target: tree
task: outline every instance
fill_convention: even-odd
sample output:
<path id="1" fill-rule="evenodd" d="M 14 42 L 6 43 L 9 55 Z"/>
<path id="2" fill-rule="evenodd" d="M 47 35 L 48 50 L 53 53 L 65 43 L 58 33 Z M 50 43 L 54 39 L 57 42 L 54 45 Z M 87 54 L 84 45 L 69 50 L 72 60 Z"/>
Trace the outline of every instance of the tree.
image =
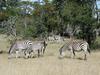
<path id="1" fill-rule="evenodd" d="M 81 31 L 81 35 L 80 37 L 86 40 L 87 40 L 90 45 L 94 42 L 91 41 L 95 40 L 95 37 L 93 33 L 94 33 L 93 31 L 96 26 L 95 24 L 96 20 L 94 19 L 92 13 L 93 9 L 94 5 L 93 7 L 95 0 L 66 0 L 62 1 L 64 0 L 57 1 L 59 0 L 54 0 L 54 2 L 56 5 L 55 4 L 56 8 L 56 9 L 58 13 L 59 19 L 58 24 L 62 26 L 63 27 L 67 27 L 63 25 L 66 24 L 64 25 L 69 25 L 74 29 L 76 28 L 74 27 L 80 26 L 82 33 Z M 62 29 L 61 30 L 62 32 Z"/>

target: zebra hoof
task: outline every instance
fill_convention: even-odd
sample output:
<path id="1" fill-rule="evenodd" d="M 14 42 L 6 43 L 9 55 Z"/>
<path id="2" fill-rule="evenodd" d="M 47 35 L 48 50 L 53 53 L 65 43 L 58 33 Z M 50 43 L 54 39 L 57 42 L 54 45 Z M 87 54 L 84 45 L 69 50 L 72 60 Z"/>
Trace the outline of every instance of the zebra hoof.
<path id="1" fill-rule="evenodd" d="M 4 52 L 0 50 L 0 54 L 2 54 Z"/>
<path id="2" fill-rule="evenodd" d="M 23 58 L 28 59 L 30 57 L 25 57 Z"/>
<path id="3" fill-rule="evenodd" d="M 12 57 L 8 56 L 8 59 L 12 59 Z"/>
<path id="4" fill-rule="evenodd" d="M 44 55 L 41 55 L 41 57 L 44 57 Z"/>
<path id="5" fill-rule="evenodd" d="M 63 56 L 60 56 L 57 58 L 62 59 L 63 59 Z"/>
<path id="6" fill-rule="evenodd" d="M 86 57 L 84 60 L 87 61 Z"/>
<path id="7" fill-rule="evenodd" d="M 36 58 L 36 56 L 32 56 L 31 58 Z"/>

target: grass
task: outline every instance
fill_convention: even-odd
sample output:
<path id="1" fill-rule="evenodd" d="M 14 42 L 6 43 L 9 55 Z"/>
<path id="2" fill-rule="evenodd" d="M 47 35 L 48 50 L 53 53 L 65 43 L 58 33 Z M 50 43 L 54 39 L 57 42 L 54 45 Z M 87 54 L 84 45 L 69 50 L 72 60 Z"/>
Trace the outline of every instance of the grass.
<path id="1" fill-rule="evenodd" d="M 10 38 L 5 38 L 8 36 L 1 34 L 0 35 L 0 50 L 6 52 L 4 51 L 8 51 L 9 47 L 9 44 L 8 39 Z"/>
<path id="2" fill-rule="evenodd" d="M 98 51 L 100 48 L 100 36 L 98 36 L 95 42 L 92 47 L 95 51 Z"/>
<path id="3" fill-rule="evenodd" d="M 100 46 L 100 36 L 98 37 L 97 38 L 96 40 Z"/>
<path id="4" fill-rule="evenodd" d="M 66 53 L 66 57 L 63 59 L 59 59 L 59 50 L 58 52 L 59 48 L 63 45 L 63 43 L 59 43 L 51 44 L 49 43 L 46 49 L 46 51 L 43 57 L 37 58 L 23 59 L 25 58 L 13 59 L 8 59 L 8 54 L 6 53 L 0 54 L 0 75 L 100 75 L 100 59 L 99 61 L 100 57 L 100 52 L 92 52 L 91 55 L 88 55 L 88 60 L 86 61 L 80 59 L 84 57 L 83 56 L 82 52 L 78 53 L 76 53 L 76 57 L 75 59 L 71 59 L 69 53 Z M 9 46 L 6 40 L 2 40 L 5 41 L 4 43 L 0 42 L 2 45 L 1 47 L 0 45 L 0 49 L 2 46 L 2 49 L 6 51 L 8 50 L 7 46 Z"/>

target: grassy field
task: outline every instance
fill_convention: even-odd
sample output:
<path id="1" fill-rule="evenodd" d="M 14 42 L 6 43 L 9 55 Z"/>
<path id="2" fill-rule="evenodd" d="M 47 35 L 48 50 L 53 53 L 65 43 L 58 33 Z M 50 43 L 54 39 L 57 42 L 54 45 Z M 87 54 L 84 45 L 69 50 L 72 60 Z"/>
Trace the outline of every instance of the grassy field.
<path id="1" fill-rule="evenodd" d="M 88 59 L 89 60 L 85 61 L 78 58 L 83 58 L 83 54 L 81 52 L 76 54 L 76 58 L 74 59 L 72 59 L 67 57 L 62 59 L 59 59 L 59 50 L 58 52 L 59 48 L 64 44 L 62 43 L 58 44 L 48 44 L 47 49 L 46 47 L 46 51 L 43 57 L 38 58 L 34 58 L 26 59 L 22 58 L 16 59 L 17 58 L 12 59 L 8 59 L 8 54 L 6 53 L 0 54 L 0 75 L 100 75 L 100 52 L 92 52 L 91 55 L 88 55 Z M 9 47 L 9 42 L 8 44 L 6 38 L 2 38 L 0 37 L 1 41 L 0 39 L 0 48 L 5 51 L 8 51 Z M 68 56 L 70 56 L 69 52 L 65 54 Z M 6 42 L 3 42 L 4 41 Z"/>

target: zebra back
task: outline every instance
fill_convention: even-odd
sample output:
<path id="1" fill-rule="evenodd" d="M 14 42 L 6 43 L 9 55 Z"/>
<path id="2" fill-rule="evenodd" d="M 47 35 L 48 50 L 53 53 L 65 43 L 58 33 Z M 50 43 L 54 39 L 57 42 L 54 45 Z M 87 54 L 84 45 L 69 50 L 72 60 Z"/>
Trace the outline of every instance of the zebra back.
<path id="1" fill-rule="evenodd" d="M 17 50 L 15 49 L 20 50 L 24 50 L 22 49 L 26 50 L 31 49 L 32 45 L 32 41 L 28 40 L 21 40 L 19 41 L 15 41 L 11 46 L 9 50 L 9 54 L 10 53 L 12 52 Z"/>
<path id="2" fill-rule="evenodd" d="M 78 40 L 76 40 L 71 43 L 72 45 L 72 49 L 78 51 L 82 51 L 80 50 L 87 51 L 90 53 L 89 43 L 88 45 L 87 41 L 81 40 L 76 41 Z"/>

